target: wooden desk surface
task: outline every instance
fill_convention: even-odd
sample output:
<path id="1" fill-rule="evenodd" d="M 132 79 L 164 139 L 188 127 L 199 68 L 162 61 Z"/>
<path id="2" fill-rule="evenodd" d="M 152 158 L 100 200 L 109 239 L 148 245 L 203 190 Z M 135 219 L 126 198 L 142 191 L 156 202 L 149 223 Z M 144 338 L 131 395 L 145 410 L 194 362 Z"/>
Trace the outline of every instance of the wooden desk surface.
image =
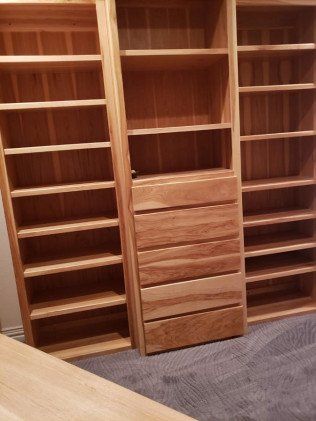
<path id="1" fill-rule="evenodd" d="M 141 421 L 146 420 L 190 420 L 192 419 L 171 409 L 122 387 L 55 358 L 21 343 L 0 335 L 0 420 L 28 420 L 32 421 L 67 420 L 107 420 Z"/>

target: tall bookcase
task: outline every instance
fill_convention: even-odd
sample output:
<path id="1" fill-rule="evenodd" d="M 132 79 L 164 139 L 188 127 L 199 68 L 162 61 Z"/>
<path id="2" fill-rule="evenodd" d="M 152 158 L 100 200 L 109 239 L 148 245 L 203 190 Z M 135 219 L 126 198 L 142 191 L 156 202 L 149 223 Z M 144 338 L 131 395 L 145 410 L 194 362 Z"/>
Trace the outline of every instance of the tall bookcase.
<path id="1" fill-rule="evenodd" d="M 239 1 L 237 12 L 239 77 L 243 194 L 246 269 L 248 311 L 248 323 L 272 319 L 290 314 L 301 314 L 316 310 L 316 233 L 315 229 L 316 207 L 316 150 L 315 146 L 316 124 L 315 92 L 316 82 L 315 52 L 316 32 L 316 3 L 310 1 L 282 2 Z"/>

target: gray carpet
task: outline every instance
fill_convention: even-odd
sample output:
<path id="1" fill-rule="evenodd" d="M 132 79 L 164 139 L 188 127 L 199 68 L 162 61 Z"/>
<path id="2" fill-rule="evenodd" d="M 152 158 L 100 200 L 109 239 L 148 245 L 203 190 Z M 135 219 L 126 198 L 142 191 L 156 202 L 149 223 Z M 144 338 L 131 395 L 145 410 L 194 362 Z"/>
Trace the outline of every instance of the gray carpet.
<path id="1" fill-rule="evenodd" d="M 107 356 L 91 358 L 74 362 L 77 366 L 110 380 L 200 420 L 225 420 L 288 421 L 295 420 L 316 421 L 316 314 L 256 325 L 250 329 L 248 334 L 244 337 L 142 358 L 135 350 Z"/>

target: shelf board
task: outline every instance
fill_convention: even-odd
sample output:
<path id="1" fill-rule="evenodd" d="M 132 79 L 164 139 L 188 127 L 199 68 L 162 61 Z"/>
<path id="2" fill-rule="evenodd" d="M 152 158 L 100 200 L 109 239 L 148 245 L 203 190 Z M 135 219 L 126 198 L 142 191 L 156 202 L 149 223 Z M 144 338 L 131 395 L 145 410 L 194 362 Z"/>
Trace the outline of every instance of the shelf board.
<path id="1" fill-rule="evenodd" d="M 50 354 L 57 358 L 65 360 L 71 360 L 91 356 L 110 354 L 130 349 L 132 348 L 130 339 L 126 331 L 126 335 L 119 332 L 114 332 L 103 335 L 93 336 L 82 339 L 40 347 L 42 351 Z"/>
<path id="2" fill-rule="evenodd" d="M 281 232 L 276 234 L 266 234 L 248 237 L 245 237 L 245 257 L 253 257 L 273 254 L 286 252 L 298 250 L 307 249 L 316 247 L 316 237 L 311 237 L 300 233 L 292 232 Z"/>
<path id="3" fill-rule="evenodd" d="M 101 55 L 12 55 L 14 56 L 6 55 L 0 55 L 0 70 L 12 71 L 15 72 L 19 70 L 32 69 L 37 69 L 35 70 L 43 69 L 48 70 L 58 68 L 70 68 L 76 70 L 83 67 L 85 68 L 97 65 L 101 65 Z"/>
<path id="4" fill-rule="evenodd" d="M 121 50 L 120 54 L 123 70 L 145 70 L 152 69 L 154 70 L 168 68 L 172 69 L 187 68 L 198 68 L 205 67 L 224 57 L 228 56 L 228 48 L 211 48 L 209 49 L 170 49 L 136 50 Z"/>
<path id="5" fill-rule="evenodd" d="M 155 128 L 133 129 L 129 129 L 127 132 L 129 136 L 150 135 L 169 133 L 191 132 L 204 131 L 214 130 L 229 129 L 231 128 L 231 123 L 220 123 L 216 124 L 212 124 L 198 125 L 187 126 L 165 127 Z"/>
<path id="6" fill-rule="evenodd" d="M 122 263 L 122 256 L 120 252 L 110 251 L 98 253 L 67 258 L 64 257 L 59 259 L 44 261 L 33 262 L 24 265 L 24 274 L 25 278 L 29 278 L 39 276 L 50 274 L 59 273 L 105 266 L 118 264 Z"/>
<path id="7" fill-rule="evenodd" d="M 119 225 L 119 221 L 117 217 L 109 216 L 100 216 L 98 217 L 94 217 L 82 219 L 72 220 L 66 220 L 54 222 L 40 224 L 28 226 L 22 226 L 18 228 L 17 233 L 19 239 L 27 238 L 59 234 L 74 232 L 118 226 Z"/>
<path id="8" fill-rule="evenodd" d="M 115 291 L 106 291 L 104 292 L 62 299 L 38 303 L 30 305 L 30 318 L 33 320 L 45 318 L 86 311 L 122 305 L 126 303 L 126 295 L 123 293 L 119 293 Z"/>
<path id="9" fill-rule="evenodd" d="M 94 182 L 87 182 L 68 184 L 55 185 L 49 186 L 33 187 L 17 189 L 12 190 L 11 193 L 12 198 L 33 196 L 53 194 L 92 190 L 115 188 L 115 181 L 96 181 Z"/>
<path id="10" fill-rule="evenodd" d="M 237 46 L 238 56 L 245 55 L 250 56 L 265 55 L 286 54 L 300 53 L 303 51 L 310 51 L 316 49 L 316 43 L 301 43 L 299 44 L 286 44 L 264 45 L 253 45 Z"/>
<path id="11" fill-rule="evenodd" d="M 285 277 L 308 273 L 316 272 L 316 262 L 300 254 L 293 254 L 289 255 L 284 254 L 264 256 L 253 259 L 248 259 L 246 263 L 246 282 L 249 283 Z"/>
<path id="12" fill-rule="evenodd" d="M 244 93 L 250 93 L 248 94 L 255 93 L 275 92 L 286 91 L 309 90 L 316 88 L 316 84 L 314 83 L 298 83 L 296 84 L 290 84 L 276 85 L 254 86 L 249 86 L 239 87 L 239 91 L 241 94 Z"/>
<path id="13" fill-rule="evenodd" d="M 102 106 L 106 105 L 106 99 L 87 99 L 85 100 L 78 100 L 56 101 L 32 102 L 10 103 L 0 103 L 0 111 L 25 111 L 29 110 L 52 109 L 77 108 L 86 107 Z"/>
<path id="14" fill-rule="evenodd" d="M 248 316 L 247 318 L 248 324 L 251 324 L 263 321 L 275 320 L 284 317 L 304 314 L 313 313 L 316 309 L 316 301 L 310 297 L 302 295 L 296 294 L 289 294 L 288 296 L 284 296 L 280 300 L 280 297 L 274 301 L 268 302 L 264 304 L 253 306 L 248 306 Z"/>
<path id="15" fill-rule="evenodd" d="M 81 150 L 98 149 L 104 149 L 112 147 L 110 142 L 91 142 L 89 143 L 66 144 L 56 145 L 58 144 L 53 145 L 43 146 L 23 147 L 15 148 L 5 148 L 4 151 L 5 155 L 16 155 L 31 154 L 52 152 L 73 151 Z"/>
<path id="16" fill-rule="evenodd" d="M 247 192 L 276 189 L 303 186 L 316 184 L 316 179 L 312 177 L 300 176 L 293 176 L 289 177 L 282 177 L 266 179 L 262 179 L 246 181 L 242 181 L 242 191 Z"/>
<path id="17" fill-rule="evenodd" d="M 242 142 L 245 141 L 255 141 L 266 140 L 281 139 L 294 138 L 307 137 L 311 137 L 316 135 L 316 130 L 306 130 L 304 131 L 289 132 L 277 133 L 262 134 L 252 135 L 245 135 L 240 138 Z"/>
<path id="18" fill-rule="evenodd" d="M 310 209 L 278 209 L 278 210 L 262 212 L 262 211 L 250 213 L 245 215 L 243 224 L 245 228 L 250 227 L 283 223 L 287 222 L 307 220 L 316 219 L 316 210 Z"/>

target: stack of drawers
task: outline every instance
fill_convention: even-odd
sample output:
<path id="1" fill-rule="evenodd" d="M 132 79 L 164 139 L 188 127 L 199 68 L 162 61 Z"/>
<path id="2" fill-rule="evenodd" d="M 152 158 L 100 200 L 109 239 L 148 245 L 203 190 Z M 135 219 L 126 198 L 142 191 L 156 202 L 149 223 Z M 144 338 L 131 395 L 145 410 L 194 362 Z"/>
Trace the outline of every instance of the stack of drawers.
<path id="1" fill-rule="evenodd" d="M 237 180 L 231 170 L 217 171 L 202 171 L 190 176 L 175 176 L 160 183 L 136 181 L 133 188 L 133 197 L 138 255 L 139 271 L 145 339 L 146 353 L 152 353 L 239 335 L 243 333 L 243 318 L 241 261 L 237 199 Z"/>

